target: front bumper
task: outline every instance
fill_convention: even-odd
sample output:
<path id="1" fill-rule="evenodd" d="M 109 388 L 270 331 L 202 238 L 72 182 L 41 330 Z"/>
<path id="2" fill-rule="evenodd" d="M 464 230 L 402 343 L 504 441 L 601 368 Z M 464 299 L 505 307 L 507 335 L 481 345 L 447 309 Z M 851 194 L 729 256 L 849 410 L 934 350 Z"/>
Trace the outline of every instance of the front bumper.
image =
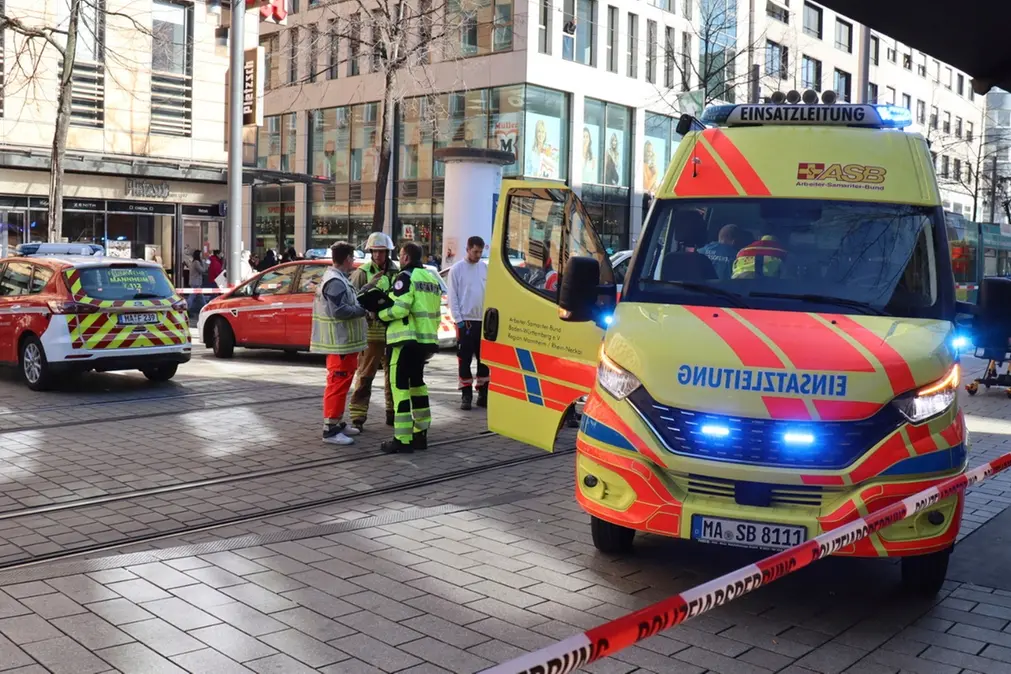
<path id="1" fill-rule="evenodd" d="M 892 438 L 857 466 L 831 475 L 817 475 L 723 462 L 693 460 L 671 454 L 635 413 L 619 414 L 625 404 L 595 391 L 587 402 L 583 422 L 577 438 L 576 499 L 585 511 L 603 520 L 637 530 L 690 539 L 694 515 L 749 522 L 805 527 L 807 540 L 930 487 L 964 469 L 964 460 L 957 467 L 927 473 L 929 477 L 909 473 L 900 475 L 888 468 L 902 462 L 900 458 L 882 459 L 897 446 Z M 866 557 L 922 555 L 951 547 L 958 534 L 964 502 L 962 493 L 939 502 L 931 511 L 917 514 L 843 548 L 836 554 Z M 949 432 L 931 434 L 941 447 L 934 452 L 964 456 L 965 428 L 960 413 L 951 424 L 962 429 L 957 437 Z M 759 506 L 749 497 L 756 489 L 765 495 Z M 927 517 L 937 510 L 944 518 L 935 525 Z M 954 441 L 950 450 L 942 448 L 947 439 Z M 906 445 L 900 451 L 908 458 Z"/>

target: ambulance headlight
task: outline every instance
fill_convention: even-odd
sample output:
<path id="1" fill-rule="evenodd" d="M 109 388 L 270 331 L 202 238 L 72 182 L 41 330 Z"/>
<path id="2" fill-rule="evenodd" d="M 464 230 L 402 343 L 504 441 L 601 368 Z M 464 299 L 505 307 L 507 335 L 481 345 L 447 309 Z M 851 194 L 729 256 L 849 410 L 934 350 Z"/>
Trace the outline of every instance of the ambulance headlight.
<path id="1" fill-rule="evenodd" d="M 944 412 L 955 402 L 960 379 L 960 366 L 956 363 L 943 378 L 916 391 L 905 394 L 895 399 L 893 403 L 908 420 L 913 423 L 920 423 Z"/>
<path id="2" fill-rule="evenodd" d="M 636 377 L 619 366 L 602 353 L 597 371 L 597 381 L 603 389 L 619 400 L 624 399 L 642 385 Z"/>

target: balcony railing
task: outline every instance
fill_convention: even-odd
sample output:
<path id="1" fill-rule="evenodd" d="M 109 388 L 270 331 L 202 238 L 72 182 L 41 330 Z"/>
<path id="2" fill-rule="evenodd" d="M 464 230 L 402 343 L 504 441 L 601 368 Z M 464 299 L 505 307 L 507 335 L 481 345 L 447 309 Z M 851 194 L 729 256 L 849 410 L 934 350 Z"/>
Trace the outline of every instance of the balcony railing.
<path id="1" fill-rule="evenodd" d="M 163 72 L 153 72 L 152 76 L 151 93 L 151 133 L 160 135 L 181 136 L 190 136 L 192 132 L 192 77 L 188 75 L 181 75 Z"/>

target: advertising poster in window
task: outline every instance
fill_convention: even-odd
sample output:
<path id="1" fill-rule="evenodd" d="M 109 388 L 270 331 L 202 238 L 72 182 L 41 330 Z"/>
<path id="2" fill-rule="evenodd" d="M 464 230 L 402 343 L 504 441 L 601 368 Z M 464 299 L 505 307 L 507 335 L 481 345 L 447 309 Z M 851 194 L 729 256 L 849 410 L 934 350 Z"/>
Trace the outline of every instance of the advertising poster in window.
<path id="1" fill-rule="evenodd" d="M 531 177 L 550 179 L 559 179 L 559 148 L 561 136 L 561 124 L 559 119 L 533 113 L 526 113 L 527 140 L 525 157 L 526 161 L 524 175 Z"/>
<path id="2" fill-rule="evenodd" d="M 602 164 L 600 156 L 600 127 L 592 124 L 584 124 L 580 138 L 579 149 L 581 161 L 582 184 L 600 184 Z"/>
<path id="3" fill-rule="evenodd" d="M 607 128 L 606 133 L 604 156 L 604 184 L 615 186 L 624 186 L 623 158 L 625 150 L 623 146 L 624 136 L 623 132 Z"/>
<path id="4" fill-rule="evenodd" d="M 515 156 L 520 157 L 520 113 L 502 113 L 494 117 L 493 135 L 489 140 L 490 148 L 511 153 Z"/>
<path id="5" fill-rule="evenodd" d="M 642 168 L 643 182 L 643 191 L 653 195 L 662 180 L 666 167 L 667 153 L 666 140 L 661 138 L 646 136 L 643 145 L 643 164 Z"/>

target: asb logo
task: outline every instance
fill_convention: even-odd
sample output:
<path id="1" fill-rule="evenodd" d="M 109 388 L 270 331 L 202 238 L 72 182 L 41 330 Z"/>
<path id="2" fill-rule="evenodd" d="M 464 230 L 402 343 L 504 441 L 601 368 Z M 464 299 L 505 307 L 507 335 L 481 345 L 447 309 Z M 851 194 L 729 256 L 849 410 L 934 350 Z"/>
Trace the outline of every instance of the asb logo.
<path id="1" fill-rule="evenodd" d="M 874 185 L 879 185 L 885 181 L 886 169 L 882 167 L 856 164 L 831 164 L 807 162 L 798 163 L 797 180 L 805 183 L 814 182 L 837 183 L 859 185 L 865 184 Z"/>

